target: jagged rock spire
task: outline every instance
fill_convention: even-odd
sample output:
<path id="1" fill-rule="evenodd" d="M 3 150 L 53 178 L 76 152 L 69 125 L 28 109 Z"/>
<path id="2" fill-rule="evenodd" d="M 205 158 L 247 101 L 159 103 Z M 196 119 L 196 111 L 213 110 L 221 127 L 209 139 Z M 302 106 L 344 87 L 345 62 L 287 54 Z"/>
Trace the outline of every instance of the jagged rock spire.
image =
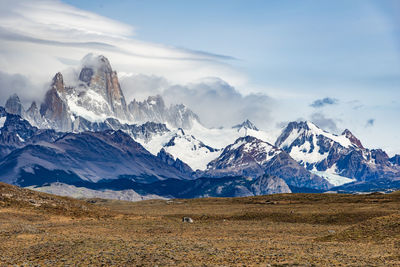
<path id="1" fill-rule="evenodd" d="M 46 93 L 44 101 L 41 106 L 40 110 L 40 114 L 46 119 L 53 128 L 64 131 L 70 131 L 72 126 L 71 118 L 69 112 L 69 108 L 65 98 L 65 88 L 62 73 L 57 73 L 54 78 L 49 91 Z"/>
<path id="2" fill-rule="evenodd" d="M 15 92 L 14 94 L 10 96 L 6 102 L 5 106 L 5 110 L 9 113 L 18 115 L 22 116 L 24 114 L 24 110 L 20 100 L 17 94 Z"/>

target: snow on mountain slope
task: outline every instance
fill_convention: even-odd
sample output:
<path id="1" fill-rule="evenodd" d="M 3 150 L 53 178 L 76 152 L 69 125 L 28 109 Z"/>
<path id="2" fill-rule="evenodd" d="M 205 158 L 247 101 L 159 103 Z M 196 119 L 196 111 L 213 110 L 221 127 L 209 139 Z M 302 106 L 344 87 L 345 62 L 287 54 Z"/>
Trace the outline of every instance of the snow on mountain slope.
<path id="1" fill-rule="evenodd" d="M 194 136 L 200 140 L 215 148 L 222 149 L 231 144 L 235 142 L 238 138 L 246 136 L 252 136 L 263 141 L 270 143 L 274 143 L 275 140 L 279 133 L 275 132 L 269 132 L 241 127 L 239 128 L 228 128 L 210 129 L 205 127 L 199 123 L 194 122 L 192 128 L 185 132 Z"/>
<path id="2" fill-rule="evenodd" d="M 335 163 L 333 166 L 325 171 L 320 171 L 314 170 L 316 169 L 309 171 L 325 179 L 330 183 L 335 186 L 339 186 L 342 185 L 356 181 L 356 179 L 351 179 L 337 174 L 337 168 Z"/>
<path id="3" fill-rule="evenodd" d="M 6 117 L 0 117 L 0 128 L 2 128 L 3 127 L 6 120 Z"/>
<path id="4" fill-rule="evenodd" d="M 282 132 L 274 144 L 287 152 L 294 159 L 309 170 L 325 179 L 335 185 L 342 185 L 356 180 L 387 179 L 397 178 L 400 174 L 400 169 L 390 164 L 388 155 L 383 151 L 378 149 L 369 150 L 363 147 L 361 143 L 349 130 L 345 130 L 341 135 L 335 135 L 324 131 L 311 122 L 291 122 Z"/>
<path id="5" fill-rule="evenodd" d="M 246 136 L 251 136 L 266 142 L 272 139 L 271 134 L 259 130 L 248 120 L 243 123 L 232 128 L 213 129 L 209 129 L 200 124 L 198 121 L 194 121 L 192 128 L 188 130 L 175 129 L 160 135 L 155 135 L 149 140 L 134 139 L 140 143 L 149 151 L 155 155 L 163 148 L 168 153 L 172 155 L 176 159 L 178 158 L 188 165 L 194 170 L 204 170 L 207 168 L 207 164 L 218 157 L 224 148 L 233 143 L 239 138 Z"/>
<path id="6" fill-rule="evenodd" d="M 310 169 L 315 165 L 327 159 L 332 150 L 341 150 L 351 148 L 355 146 L 346 135 L 335 135 L 324 131 L 311 122 L 291 122 L 283 131 L 274 144 L 290 154 L 291 157 L 305 166 Z"/>
<path id="7" fill-rule="evenodd" d="M 146 142 L 145 140 L 136 139 L 149 151 L 155 155 L 163 148 L 168 153 L 173 156 L 175 160 L 178 158 L 182 161 L 190 166 L 194 170 L 202 170 L 206 169 L 208 163 L 219 156 L 222 150 L 213 148 L 205 144 L 191 135 L 186 134 L 184 130 L 180 129 L 177 129 L 170 132 L 167 132 L 162 135 L 156 135 Z"/>
<path id="8" fill-rule="evenodd" d="M 234 143 L 227 146 L 219 157 L 208 164 L 207 169 L 207 173 L 211 173 L 213 174 L 220 173 L 223 175 L 242 175 L 244 174 L 256 177 L 264 172 L 263 171 L 261 166 L 283 151 L 266 142 L 250 136 L 246 136 L 237 139 Z"/>
<path id="9" fill-rule="evenodd" d="M 297 187 L 304 187 L 320 189 L 327 189 L 333 186 L 324 179 L 316 175 L 311 173 L 282 150 L 268 143 L 254 137 L 246 136 L 238 139 L 232 144 L 226 147 L 218 158 L 209 163 L 206 171 L 197 173 L 199 177 L 245 176 L 255 178 L 265 174 L 273 175 L 282 178 L 289 185 Z"/>

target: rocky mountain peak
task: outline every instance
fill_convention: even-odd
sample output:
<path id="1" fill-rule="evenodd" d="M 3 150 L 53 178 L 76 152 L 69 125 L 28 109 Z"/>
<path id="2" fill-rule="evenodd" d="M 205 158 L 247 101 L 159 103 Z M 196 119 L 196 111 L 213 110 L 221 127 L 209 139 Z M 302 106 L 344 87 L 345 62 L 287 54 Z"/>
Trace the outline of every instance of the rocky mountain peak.
<path id="1" fill-rule="evenodd" d="M 350 142 L 356 146 L 357 147 L 361 149 L 365 149 L 364 148 L 360 140 L 353 135 L 350 131 L 351 130 L 345 129 L 342 134 L 343 135 L 350 140 Z"/>
<path id="2" fill-rule="evenodd" d="M 36 101 L 33 101 L 31 104 L 31 105 L 28 109 L 27 111 L 33 111 L 38 110 L 38 107 Z"/>
<path id="3" fill-rule="evenodd" d="M 62 73 L 57 73 L 54 78 L 50 88 L 47 92 L 43 103 L 40 108 L 40 113 L 43 118 L 49 122 L 49 126 L 53 128 L 58 129 L 64 131 L 71 131 L 71 120 L 69 112 L 69 108 L 67 103 L 65 99 L 65 88 Z"/>
<path id="4" fill-rule="evenodd" d="M 10 96 L 6 102 L 5 107 L 5 109 L 8 113 L 22 116 L 24 112 L 24 110 L 20 100 L 17 94 L 15 92 L 14 94 Z"/>
<path id="5" fill-rule="evenodd" d="M 110 106 L 103 109 L 111 110 L 114 116 L 125 120 L 129 117 L 127 111 L 127 106 L 125 98 L 120 86 L 117 74 L 117 72 L 112 70 L 111 64 L 107 58 L 101 55 L 89 54 L 83 58 L 81 63 L 82 67 L 79 76 L 79 80 L 83 83 L 84 91 L 91 90 L 100 95 L 107 103 Z M 81 102 L 87 103 L 92 102 L 89 96 L 82 95 L 85 98 L 80 101 Z M 98 100 L 94 98 L 95 102 Z"/>
<path id="6" fill-rule="evenodd" d="M 231 128 L 237 129 L 239 131 L 242 129 L 249 129 L 257 131 L 259 131 L 259 130 L 251 121 L 247 119 L 248 120 L 246 120 L 240 124 L 234 126 Z"/>
<path id="7" fill-rule="evenodd" d="M 63 79 L 63 76 L 59 71 L 54 77 L 52 81 L 51 88 L 53 88 L 58 92 L 62 94 L 65 94 L 65 87 Z"/>

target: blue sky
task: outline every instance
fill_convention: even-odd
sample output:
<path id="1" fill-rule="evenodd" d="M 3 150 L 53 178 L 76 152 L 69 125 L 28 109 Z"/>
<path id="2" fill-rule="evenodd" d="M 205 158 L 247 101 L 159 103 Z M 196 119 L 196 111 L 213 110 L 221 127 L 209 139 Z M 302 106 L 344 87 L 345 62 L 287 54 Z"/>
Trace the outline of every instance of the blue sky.
<path id="1" fill-rule="evenodd" d="M 302 89 L 327 84 L 348 84 L 354 87 L 370 88 L 379 86 L 395 92 L 400 82 L 399 23 L 400 4 L 395 1 L 301 1 L 301 4 L 291 1 L 80 1 L 68 0 L 67 3 L 133 25 L 136 29 L 136 37 L 143 40 L 230 56 L 239 59 L 230 63 L 247 72 L 255 83 L 283 86 L 289 85 L 294 88 Z M 318 92 L 324 88 L 317 88 Z"/>
<path id="2" fill-rule="evenodd" d="M 317 99 L 327 97 L 338 98 L 340 103 L 317 111 L 334 120 L 343 128 L 351 128 L 364 138 L 369 146 L 382 145 L 383 132 L 391 132 L 384 138 L 399 139 L 400 91 L 400 1 L 371 1 L 367 0 L 339 1 L 159 1 L 84 1 L 68 0 L 67 3 L 133 25 L 135 29 L 135 37 L 148 41 L 230 56 L 236 59 L 228 63 L 247 74 L 250 79 L 245 86 L 237 88 L 243 93 L 260 91 L 280 100 L 279 105 L 285 107 L 283 120 L 297 119 L 292 115 L 308 119 L 315 111 L 307 106 L 313 98 Z M 390 149 L 400 151 L 400 142 L 394 142 Z M 374 127 L 365 127 L 369 119 L 374 119 Z"/>
<path id="3" fill-rule="evenodd" d="M 90 52 L 105 54 L 118 71 L 128 98 L 139 97 L 138 88 L 143 88 L 142 92 L 158 93 L 165 84 L 180 85 L 176 88 L 191 88 L 180 93 L 198 91 L 190 94 L 202 97 L 212 91 L 233 107 L 238 103 L 246 103 L 241 106 L 242 114 L 235 112 L 232 120 L 214 121 L 207 122 L 212 126 L 225 122 L 232 125 L 247 117 L 255 121 L 259 128 L 277 127 L 285 122 L 299 119 L 312 120 L 327 130 L 339 133 L 347 127 L 369 147 L 382 147 L 391 154 L 400 152 L 400 1 L 393 0 L 311 1 L 247 1 L 243 0 L 197 1 L 161 1 L 45 0 L 4 0 L 0 5 L 0 71 L 12 82 L 16 75 L 22 75 L 25 80 L 21 88 L 38 88 L 40 94 L 30 89 L 24 92 L 27 101 L 45 93 L 42 85 L 56 72 L 77 65 L 81 57 Z M 223 111 L 204 107 L 190 106 L 206 118 Z M 168 98 L 196 103 L 200 102 L 178 94 Z M 312 102 L 329 98 L 326 105 L 314 106 Z M 216 78 L 192 85 L 205 77 Z M 40 68 L 27 62 L 42 62 Z M 251 103 L 256 97 L 258 101 L 254 108 Z M 178 90 L 163 90 L 164 93 Z"/>

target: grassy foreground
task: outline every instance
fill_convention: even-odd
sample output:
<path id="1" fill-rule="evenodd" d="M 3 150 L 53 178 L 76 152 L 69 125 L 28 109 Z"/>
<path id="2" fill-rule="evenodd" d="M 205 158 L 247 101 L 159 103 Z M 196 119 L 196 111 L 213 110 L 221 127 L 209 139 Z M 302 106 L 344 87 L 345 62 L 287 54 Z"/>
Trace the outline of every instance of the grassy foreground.
<path id="1" fill-rule="evenodd" d="M 84 266 L 88 265 L 103 266 L 281 266 L 400 266 L 400 193 L 384 195 L 288 194 L 241 198 L 218 198 L 183 200 L 155 200 L 132 203 L 123 201 L 93 200 L 82 201 L 35 192 L 0 183 L 0 266 L 16 265 L 35 266 Z M 181 223 L 182 216 L 192 217 L 194 223 Z"/>

